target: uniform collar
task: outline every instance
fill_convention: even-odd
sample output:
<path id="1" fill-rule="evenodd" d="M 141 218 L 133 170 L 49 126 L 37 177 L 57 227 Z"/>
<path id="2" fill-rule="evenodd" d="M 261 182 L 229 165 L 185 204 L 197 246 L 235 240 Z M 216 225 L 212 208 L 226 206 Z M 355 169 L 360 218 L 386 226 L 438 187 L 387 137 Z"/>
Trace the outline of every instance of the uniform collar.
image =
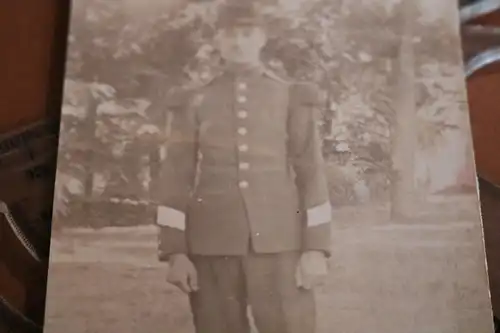
<path id="1" fill-rule="evenodd" d="M 227 73 L 234 77 L 240 77 L 249 78 L 262 76 L 265 72 L 265 67 L 261 64 L 256 65 L 252 66 L 241 66 L 228 64 L 226 67 Z"/>

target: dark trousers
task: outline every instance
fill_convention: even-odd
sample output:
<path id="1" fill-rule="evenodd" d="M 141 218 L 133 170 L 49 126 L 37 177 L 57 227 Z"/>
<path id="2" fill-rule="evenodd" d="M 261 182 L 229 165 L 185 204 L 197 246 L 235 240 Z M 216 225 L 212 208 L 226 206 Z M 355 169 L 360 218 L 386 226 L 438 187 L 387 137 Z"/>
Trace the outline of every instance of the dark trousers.
<path id="1" fill-rule="evenodd" d="M 295 252 L 276 254 L 258 254 L 252 253 L 245 256 L 193 256 L 192 260 L 198 271 L 199 291 L 191 294 L 190 301 L 197 333 L 250 333 L 250 327 L 247 315 L 247 306 L 251 307 L 255 325 L 259 333 L 315 333 L 315 306 L 313 292 L 296 287 L 295 278 L 295 272 L 300 254 Z"/>

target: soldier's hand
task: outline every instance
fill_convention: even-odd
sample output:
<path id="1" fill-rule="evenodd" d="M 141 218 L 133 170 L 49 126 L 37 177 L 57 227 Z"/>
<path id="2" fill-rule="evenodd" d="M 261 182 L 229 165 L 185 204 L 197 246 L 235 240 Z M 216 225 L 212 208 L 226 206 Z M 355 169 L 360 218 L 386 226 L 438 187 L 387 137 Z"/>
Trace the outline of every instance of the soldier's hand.
<path id="1" fill-rule="evenodd" d="M 194 292 L 198 290 L 198 280 L 197 273 L 196 269 L 194 265 L 185 254 L 175 254 L 170 256 L 169 263 L 170 267 L 168 272 L 167 281 L 181 289 L 183 292 L 188 293 Z"/>
<path id="2" fill-rule="evenodd" d="M 328 273 L 328 266 L 327 259 L 324 253 L 320 251 L 307 251 L 302 254 L 296 269 L 296 283 L 299 288 L 310 289 L 322 283 L 324 279 Z"/>

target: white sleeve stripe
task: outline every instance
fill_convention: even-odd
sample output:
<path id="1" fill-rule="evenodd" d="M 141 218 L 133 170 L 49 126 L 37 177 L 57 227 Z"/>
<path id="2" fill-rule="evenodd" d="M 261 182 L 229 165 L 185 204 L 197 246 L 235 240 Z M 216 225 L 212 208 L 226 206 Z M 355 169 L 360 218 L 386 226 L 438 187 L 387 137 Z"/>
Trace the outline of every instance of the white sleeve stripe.
<path id="1" fill-rule="evenodd" d="M 160 226 L 169 227 L 184 231 L 186 228 L 185 214 L 182 212 L 169 207 L 163 206 L 159 206 L 157 210 L 157 224 Z"/>
<path id="2" fill-rule="evenodd" d="M 312 227 L 317 226 L 323 224 L 330 223 L 331 220 L 332 210 L 330 202 L 325 202 L 325 203 L 314 207 L 307 210 L 307 226 Z"/>

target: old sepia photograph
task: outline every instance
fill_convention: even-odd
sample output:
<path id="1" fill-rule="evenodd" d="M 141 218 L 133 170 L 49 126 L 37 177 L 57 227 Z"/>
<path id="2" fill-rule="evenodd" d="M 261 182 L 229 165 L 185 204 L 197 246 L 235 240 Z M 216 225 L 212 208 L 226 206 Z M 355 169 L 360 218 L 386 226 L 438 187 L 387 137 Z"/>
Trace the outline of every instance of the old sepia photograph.
<path id="1" fill-rule="evenodd" d="M 493 325 L 469 121 L 456 1 L 348 0 L 74 0 L 70 22 L 62 112 L 45 323 L 45 333 L 366 333 L 492 333 Z"/>

